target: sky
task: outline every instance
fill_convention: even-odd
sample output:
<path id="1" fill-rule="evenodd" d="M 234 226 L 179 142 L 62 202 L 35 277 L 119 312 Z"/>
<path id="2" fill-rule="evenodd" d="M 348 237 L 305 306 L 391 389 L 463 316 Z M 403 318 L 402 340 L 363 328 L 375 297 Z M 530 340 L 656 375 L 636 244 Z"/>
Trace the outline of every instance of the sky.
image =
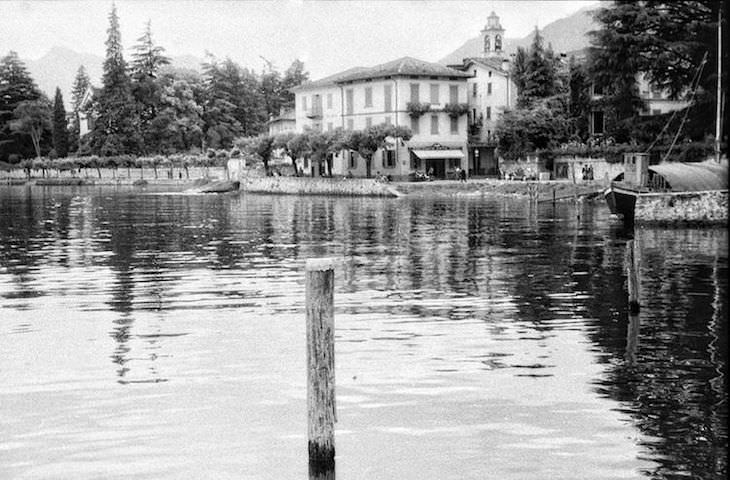
<path id="1" fill-rule="evenodd" d="M 370 66 L 405 56 L 411 56 L 428 61 L 437 61 L 479 33 L 492 10 L 499 15 L 507 38 L 524 38 L 536 25 L 543 26 L 589 5 L 595 5 L 597 1 L 500 1 L 476 0 L 420 1 L 408 0 L 330 1 L 314 0 L 240 1 L 208 0 L 116 0 L 122 35 L 122 42 L 128 55 L 150 19 L 154 41 L 173 56 L 190 54 L 203 59 L 207 50 L 219 58 L 229 57 L 243 66 L 260 71 L 266 66 L 263 57 L 272 62 L 277 70 L 283 71 L 297 58 L 303 61 L 313 80 L 356 66 Z M 68 47 L 78 52 L 104 55 L 111 1 L 51 0 L 37 1 L 0 1 L 0 56 L 13 49 L 24 59 L 38 59 L 54 46 Z"/>

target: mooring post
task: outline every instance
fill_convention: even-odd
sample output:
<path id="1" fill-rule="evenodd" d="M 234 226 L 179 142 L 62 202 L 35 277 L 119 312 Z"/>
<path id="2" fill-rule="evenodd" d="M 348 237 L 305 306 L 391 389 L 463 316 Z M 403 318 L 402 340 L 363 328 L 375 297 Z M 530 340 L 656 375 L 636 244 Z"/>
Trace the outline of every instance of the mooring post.
<path id="1" fill-rule="evenodd" d="M 336 421 L 334 349 L 334 275 L 335 259 L 329 258 L 307 260 L 305 268 L 305 283 L 307 338 L 307 378 L 308 436 L 309 466 L 310 476 L 321 476 L 334 469 L 335 462 L 334 425 Z"/>
<path id="2" fill-rule="evenodd" d="M 629 310 L 630 314 L 636 314 L 640 311 L 639 290 L 640 283 L 639 270 L 639 264 L 636 252 L 636 240 L 629 240 L 627 243 L 627 272 L 628 282 Z"/>
<path id="3" fill-rule="evenodd" d="M 552 188 L 552 204 L 554 208 L 556 204 L 556 189 L 554 185 Z"/>
<path id="4" fill-rule="evenodd" d="M 628 365 L 633 366 L 635 365 L 639 342 L 640 320 L 638 312 L 636 313 L 629 313 L 628 318 L 629 320 L 627 328 L 627 342 L 625 355 L 625 359 Z"/>

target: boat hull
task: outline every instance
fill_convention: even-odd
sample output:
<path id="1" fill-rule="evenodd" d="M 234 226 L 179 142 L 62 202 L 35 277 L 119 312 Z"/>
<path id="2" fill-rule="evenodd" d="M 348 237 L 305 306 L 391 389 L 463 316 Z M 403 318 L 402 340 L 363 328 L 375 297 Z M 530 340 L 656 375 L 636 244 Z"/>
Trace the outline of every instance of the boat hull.
<path id="1" fill-rule="evenodd" d="M 611 212 L 611 213 L 621 216 L 625 222 L 629 223 L 633 222 L 636 202 L 639 193 L 640 192 L 614 185 L 612 185 L 604 191 L 604 196 Z"/>

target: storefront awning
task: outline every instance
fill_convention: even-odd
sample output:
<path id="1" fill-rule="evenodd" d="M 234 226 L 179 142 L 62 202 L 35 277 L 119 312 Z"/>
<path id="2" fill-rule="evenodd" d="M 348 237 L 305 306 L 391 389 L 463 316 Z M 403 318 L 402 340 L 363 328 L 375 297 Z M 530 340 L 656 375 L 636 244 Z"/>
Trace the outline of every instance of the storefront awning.
<path id="1" fill-rule="evenodd" d="M 442 150 L 412 150 L 412 152 L 422 160 L 435 159 L 460 159 L 464 158 L 464 154 L 459 150 L 440 149 Z"/>

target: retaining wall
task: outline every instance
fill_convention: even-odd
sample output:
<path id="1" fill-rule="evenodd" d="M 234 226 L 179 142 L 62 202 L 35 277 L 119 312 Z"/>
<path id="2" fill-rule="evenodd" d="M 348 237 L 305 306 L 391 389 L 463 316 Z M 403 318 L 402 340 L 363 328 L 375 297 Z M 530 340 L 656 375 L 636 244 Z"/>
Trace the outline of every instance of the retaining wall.
<path id="1" fill-rule="evenodd" d="M 710 192 L 685 192 L 661 194 L 653 194 L 641 195 L 637 200 L 635 207 L 635 223 L 643 223 L 674 224 L 686 223 L 705 224 L 728 224 L 728 191 L 712 191 Z"/>
<path id="2" fill-rule="evenodd" d="M 352 179 L 297 177 L 240 177 L 241 185 L 241 190 L 257 193 L 291 194 L 298 195 L 326 195 L 395 197 L 401 194 L 388 185 L 371 179 Z"/>

